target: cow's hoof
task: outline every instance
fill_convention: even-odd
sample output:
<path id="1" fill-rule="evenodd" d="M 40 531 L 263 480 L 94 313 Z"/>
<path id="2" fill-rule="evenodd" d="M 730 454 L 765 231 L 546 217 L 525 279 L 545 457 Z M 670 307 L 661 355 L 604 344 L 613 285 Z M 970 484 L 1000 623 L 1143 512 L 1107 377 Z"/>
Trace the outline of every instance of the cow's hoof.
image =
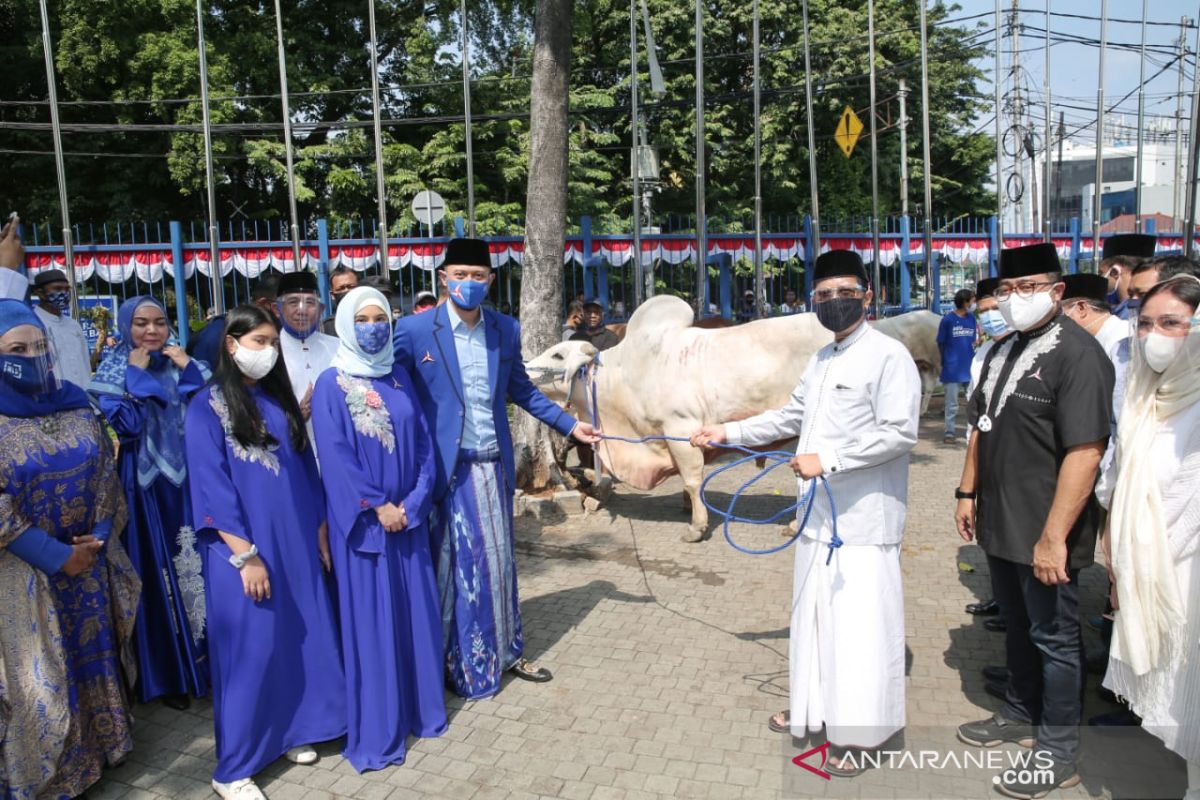
<path id="1" fill-rule="evenodd" d="M 690 528 L 680 537 L 682 542 L 689 543 L 696 543 L 702 541 L 706 530 L 702 529 Z"/>

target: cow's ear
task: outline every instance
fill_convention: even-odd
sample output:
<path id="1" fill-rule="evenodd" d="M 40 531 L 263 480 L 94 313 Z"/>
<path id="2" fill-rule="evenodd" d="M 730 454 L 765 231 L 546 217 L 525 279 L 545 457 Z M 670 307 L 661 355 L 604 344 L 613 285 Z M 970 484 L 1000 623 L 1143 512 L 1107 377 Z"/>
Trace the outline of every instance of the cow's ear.
<path id="1" fill-rule="evenodd" d="M 597 348 L 589 342 L 583 342 L 580 349 L 582 354 L 588 357 L 589 359 L 597 354 L 598 352 Z"/>

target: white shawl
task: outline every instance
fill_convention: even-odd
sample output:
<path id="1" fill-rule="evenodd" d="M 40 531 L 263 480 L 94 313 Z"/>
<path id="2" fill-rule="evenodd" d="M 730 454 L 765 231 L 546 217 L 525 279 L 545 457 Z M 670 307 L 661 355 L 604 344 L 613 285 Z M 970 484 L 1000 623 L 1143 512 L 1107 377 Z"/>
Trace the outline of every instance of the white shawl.
<path id="1" fill-rule="evenodd" d="M 1135 675 L 1143 675 L 1176 653 L 1183 627 L 1185 608 L 1174 569 L 1175 556 L 1189 546 L 1184 542 L 1170 542 L 1157 465 L 1152 458 L 1154 439 L 1161 422 L 1200 401 L 1200 329 L 1193 328 L 1174 361 L 1160 375 L 1147 367 L 1138 342 L 1132 341 L 1128 384 L 1118 431 L 1117 474 L 1109 520 L 1111 567 L 1115 576 L 1119 609 L 1115 618 L 1117 633 L 1113 640 L 1111 656 L 1127 665 Z"/>

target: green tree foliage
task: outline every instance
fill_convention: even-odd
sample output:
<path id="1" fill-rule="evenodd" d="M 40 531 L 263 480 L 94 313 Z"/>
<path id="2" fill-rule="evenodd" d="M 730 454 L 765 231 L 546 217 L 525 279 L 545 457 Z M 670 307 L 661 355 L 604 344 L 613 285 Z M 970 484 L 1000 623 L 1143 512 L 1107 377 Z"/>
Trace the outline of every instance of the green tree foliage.
<path id="1" fill-rule="evenodd" d="M 66 163 L 73 217 L 78 220 L 200 219 L 206 212 L 194 0 L 50 0 L 66 151 Z M 372 220 L 376 206 L 365 0 L 283 0 L 300 213 L 308 219 Z M 386 185 L 392 229 L 405 232 L 415 223 L 407 207 L 414 193 L 429 186 L 444 194 L 451 214 L 466 212 L 466 190 L 458 2 L 377 0 L 383 87 Z M 206 27 L 217 164 L 218 217 L 285 218 L 287 206 L 273 0 L 206 0 Z M 574 9 L 568 192 L 569 223 L 591 214 L 601 232 L 629 227 L 629 5 L 611 0 L 576 0 Z M 476 209 L 481 233 L 520 232 L 527 179 L 532 0 L 474 0 L 468 4 L 471 25 Z M 936 216 L 988 212 L 993 203 L 984 188 L 993 144 L 972 125 L 989 111 L 975 60 L 991 37 L 947 21 L 956 10 L 938 3 L 930 8 L 931 166 Z M 831 137 L 844 106 L 868 119 L 866 0 L 811 0 L 810 13 L 820 196 L 824 220 L 870 213 L 869 152 L 865 137 L 849 160 Z M 710 213 L 734 229 L 753 209 L 750 3 L 706 0 L 706 137 L 709 149 L 708 202 Z M 8 178 L 0 187 L 0 209 L 18 208 L 28 222 L 57 218 L 50 132 L 25 125 L 49 122 L 37 0 L 0 0 L 0 49 L 7 79 L 0 87 L 0 150 L 7 150 Z M 761 0 L 764 208 L 773 215 L 802 214 L 810 210 L 803 84 L 803 41 L 799 0 Z M 694 201 L 694 80 L 692 3 L 648 0 L 667 86 L 661 98 L 649 95 L 642 41 L 643 130 L 660 152 L 662 183 L 653 203 L 655 214 L 692 212 Z M 896 88 L 900 76 L 909 79 L 911 210 L 919 214 L 921 177 L 919 33 L 916 4 L 877 1 L 881 197 L 884 213 L 899 212 Z"/>

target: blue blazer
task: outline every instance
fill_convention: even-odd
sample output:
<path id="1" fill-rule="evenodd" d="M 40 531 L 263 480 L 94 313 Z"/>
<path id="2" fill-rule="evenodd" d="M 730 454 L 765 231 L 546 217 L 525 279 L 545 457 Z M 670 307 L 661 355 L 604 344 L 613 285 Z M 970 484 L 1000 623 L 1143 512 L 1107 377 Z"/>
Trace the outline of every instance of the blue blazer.
<path id="1" fill-rule="evenodd" d="M 428 312 L 403 318 L 396 323 L 393 342 L 397 362 L 403 364 L 416 382 L 416 392 L 435 440 L 436 477 L 433 500 L 440 503 L 449 488 L 449 480 L 456 468 L 465 425 L 465 404 L 453 330 L 450 325 L 448 304 L 443 304 Z M 577 421 L 538 390 L 529 379 L 521 357 L 520 326 L 516 319 L 488 309 L 483 314 L 493 417 L 508 490 L 513 491 L 515 478 L 515 462 L 506 406 L 508 398 L 565 437 L 571 432 Z"/>

